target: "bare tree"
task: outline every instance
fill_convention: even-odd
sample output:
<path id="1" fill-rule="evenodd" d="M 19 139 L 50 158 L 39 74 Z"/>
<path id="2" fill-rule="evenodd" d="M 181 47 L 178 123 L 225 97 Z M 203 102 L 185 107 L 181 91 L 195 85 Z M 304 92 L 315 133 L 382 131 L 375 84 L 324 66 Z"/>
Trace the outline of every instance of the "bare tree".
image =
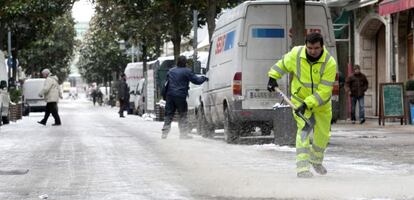
<path id="1" fill-rule="evenodd" d="M 305 34 L 305 0 L 290 0 L 292 24 L 292 46 L 303 45 L 305 41 L 304 32 Z"/>

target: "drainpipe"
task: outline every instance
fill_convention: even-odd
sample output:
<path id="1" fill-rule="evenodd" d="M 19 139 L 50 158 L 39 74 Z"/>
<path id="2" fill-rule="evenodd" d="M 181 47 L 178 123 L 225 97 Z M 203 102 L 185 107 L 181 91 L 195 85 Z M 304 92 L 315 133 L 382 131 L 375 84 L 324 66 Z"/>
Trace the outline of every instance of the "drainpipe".
<path id="1" fill-rule="evenodd" d="M 399 65 L 398 58 L 399 51 L 398 34 L 398 29 L 399 13 L 398 13 L 393 16 L 395 17 L 391 17 L 391 23 L 393 27 L 392 30 L 393 48 L 392 60 L 391 73 L 391 78 L 392 82 L 396 82 L 398 78 L 399 81 L 399 77 L 397 76 L 396 69 L 399 69 Z"/>
<path id="2" fill-rule="evenodd" d="M 394 58 L 393 53 L 394 55 L 393 36 L 392 17 L 393 16 L 389 15 L 386 18 L 386 68 L 385 72 L 386 74 L 385 81 L 387 82 L 391 82 L 393 73 L 392 70 L 394 66 L 393 62 Z"/>

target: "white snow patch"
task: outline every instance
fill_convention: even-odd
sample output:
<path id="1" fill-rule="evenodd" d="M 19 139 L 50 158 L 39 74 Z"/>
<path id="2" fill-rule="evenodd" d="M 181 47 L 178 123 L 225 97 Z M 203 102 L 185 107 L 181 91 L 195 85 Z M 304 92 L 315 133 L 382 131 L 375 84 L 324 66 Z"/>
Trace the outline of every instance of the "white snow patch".
<path id="1" fill-rule="evenodd" d="M 288 105 L 277 103 L 273 105 L 273 109 L 281 108 L 286 107 L 291 107 Z"/>
<path id="2" fill-rule="evenodd" d="M 158 105 L 162 108 L 165 108 L 166 102 L 165 100 L 161 100 L 156 104 L 160 104 Z"/>
<path id="3" fill-rule="evenodd" d="M 296 152 L 296 151 L 295 147 L 283 146 L 281 146 L 273 144 L 264 144 L 262 145 L 253 145 L 253 147 L 259 150 L 265 150 L 263 151 L 272 150 L 283 152 Z"/>
<path id="4" fill-rule="evenodd" d="M 146 113 L 142 115 L 142 118 L 146 121 L 152 121 L 156 118 L 155 114 L 150 113 Z"/>

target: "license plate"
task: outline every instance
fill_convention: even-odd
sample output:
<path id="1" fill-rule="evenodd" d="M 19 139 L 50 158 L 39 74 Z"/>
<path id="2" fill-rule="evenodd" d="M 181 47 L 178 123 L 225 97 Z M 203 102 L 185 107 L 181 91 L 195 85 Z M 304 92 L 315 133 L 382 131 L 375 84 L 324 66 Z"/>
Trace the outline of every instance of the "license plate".
<path id="1" fill-rule="evenodd" d="M 248 91 L 248 98 L 253 99 L 264 99 L 277 98 L 277 93 L 273 92 L 271 93 L 267 91 Z"/>

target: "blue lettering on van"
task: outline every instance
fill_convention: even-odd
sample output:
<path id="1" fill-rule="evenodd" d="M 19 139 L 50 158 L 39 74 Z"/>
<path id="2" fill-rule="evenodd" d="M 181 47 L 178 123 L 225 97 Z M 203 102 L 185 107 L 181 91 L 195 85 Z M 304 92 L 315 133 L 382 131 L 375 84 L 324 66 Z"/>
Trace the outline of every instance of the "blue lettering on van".
<path id="1" fill-rule="evenodd" d="M 252 29 L 252 37 L 255 38 L 284 38 L 285 36 L 285 30 L 282 28 L 256 28 Z"/>

